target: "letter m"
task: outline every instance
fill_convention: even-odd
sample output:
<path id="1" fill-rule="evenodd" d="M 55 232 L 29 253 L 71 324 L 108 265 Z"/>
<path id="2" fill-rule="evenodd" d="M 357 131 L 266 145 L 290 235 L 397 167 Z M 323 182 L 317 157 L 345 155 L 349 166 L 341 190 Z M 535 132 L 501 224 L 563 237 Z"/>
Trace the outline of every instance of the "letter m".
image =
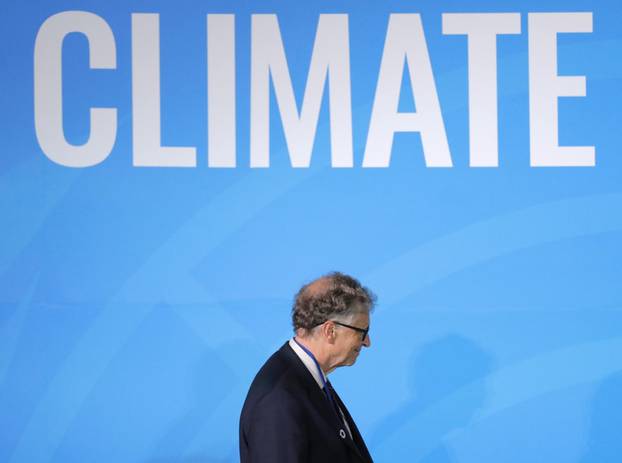
<path id="1" fill-rule="evenodd" d="M 325 84 L 328 77 L 329 87 L 331 162 L 333 167 L 353 167 L 352 144 L 352 126 L 349 51 L 348 16 L 343 14 L 330 14 L 320 15 L 303 99 L 300 110 L 298 110 L 276 15 L 270 14 L 252 15 L 251 48 L 251 102 L 250 153 L 251 167 L 270 167 L 270 78 L 273 85 L 292 167 L 309 167 Z"/>

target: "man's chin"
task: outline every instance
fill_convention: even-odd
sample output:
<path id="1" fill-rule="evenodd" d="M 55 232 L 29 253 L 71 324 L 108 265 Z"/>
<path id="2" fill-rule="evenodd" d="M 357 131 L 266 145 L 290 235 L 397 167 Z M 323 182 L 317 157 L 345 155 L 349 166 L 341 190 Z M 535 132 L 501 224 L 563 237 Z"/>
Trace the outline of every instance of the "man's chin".
<path id="1" fill-rule="evenodd" d="M 350 366 L 354 364 L 358 358 L 360 351 L 356 351 L 350 359 L 348 365 Z"/>

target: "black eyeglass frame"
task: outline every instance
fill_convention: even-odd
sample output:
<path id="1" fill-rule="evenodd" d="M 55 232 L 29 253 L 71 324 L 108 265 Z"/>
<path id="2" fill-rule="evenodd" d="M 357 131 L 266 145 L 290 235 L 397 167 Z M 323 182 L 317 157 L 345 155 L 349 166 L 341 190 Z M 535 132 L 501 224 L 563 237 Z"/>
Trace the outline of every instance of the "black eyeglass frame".
<path id="1" fill-rule="evenodd" d="M 361 333 L 362 337 L 361 338 L 361 342 L 364 342 L 368 335 L 370 328 L 369 326 L 365 329 L 346 324 L 335 320 L 328 320 L 340 326 L 346 327 L 358 332 Z"/>

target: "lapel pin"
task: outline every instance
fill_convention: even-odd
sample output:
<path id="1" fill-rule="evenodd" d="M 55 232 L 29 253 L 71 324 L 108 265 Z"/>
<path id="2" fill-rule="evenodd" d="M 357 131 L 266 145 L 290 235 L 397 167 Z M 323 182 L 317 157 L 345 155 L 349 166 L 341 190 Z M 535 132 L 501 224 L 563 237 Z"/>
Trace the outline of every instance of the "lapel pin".
<path id="1" fill-rule="evenodd" d="M 345 439 L 346 435 L 345 431 L 342 429 L 340 429 L 339 432 L 340 437 L 343 439 Z"/>

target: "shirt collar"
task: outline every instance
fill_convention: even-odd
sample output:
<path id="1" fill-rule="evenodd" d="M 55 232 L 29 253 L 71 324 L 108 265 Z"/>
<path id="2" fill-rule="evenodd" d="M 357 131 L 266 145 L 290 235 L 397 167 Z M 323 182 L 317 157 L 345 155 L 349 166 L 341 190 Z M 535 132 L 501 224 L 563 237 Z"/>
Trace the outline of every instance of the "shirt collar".
<path id="1" fill-rule="evenodd" d="M 289 341 L 290 346 L 301 360 L 305 366 L 311 374 L 318 385 L 322 390 L 324 382 L 327 382 L 326 376 L 322 371 L 320 377 L 320 372 L 317 367 L 314 361 L 294 340 L 292 337 Z"/>

